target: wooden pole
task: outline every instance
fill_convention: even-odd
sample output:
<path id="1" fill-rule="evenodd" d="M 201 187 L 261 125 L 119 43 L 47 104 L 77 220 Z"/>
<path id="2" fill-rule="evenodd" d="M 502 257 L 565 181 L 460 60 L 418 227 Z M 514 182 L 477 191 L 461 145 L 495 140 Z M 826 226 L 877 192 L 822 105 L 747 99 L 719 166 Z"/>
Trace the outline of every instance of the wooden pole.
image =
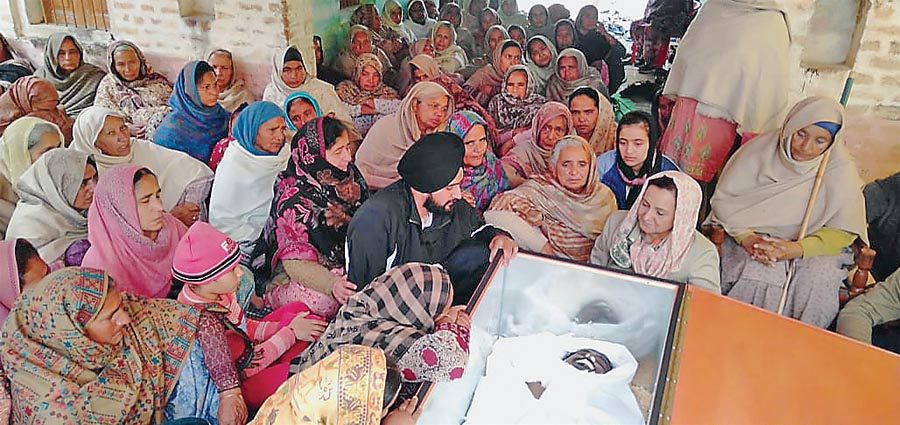
<path id="1" fill-rule="evenodd" d="M 828 149 L 823 156 L 818 167 L 813 187 L 807 207 L 802 221 L 800 230 L 797 240 L 798 242 L 807 236 L 808 227 L 812 212 L 814 208 L 831 153 L 833 149 Z M 787 296 L 793 275 L 795 262 L 791 260 L 788 265 L 787 279 L 783 287 L 777 313 L 782 316 L 786 304 Z M 847 104 L 853 84 L 853 76 L 851 72 L 846 81 L 842 93 L 840 102 L 844 107 Z M 838 143 L 835 139 L 834 143 Z"/>

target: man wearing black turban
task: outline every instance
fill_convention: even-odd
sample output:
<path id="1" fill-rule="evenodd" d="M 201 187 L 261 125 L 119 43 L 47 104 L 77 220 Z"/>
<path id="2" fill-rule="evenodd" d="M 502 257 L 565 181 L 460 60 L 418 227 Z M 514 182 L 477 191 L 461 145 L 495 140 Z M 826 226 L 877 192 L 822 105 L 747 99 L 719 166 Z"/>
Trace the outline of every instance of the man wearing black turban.
<path id="1" fill-rule="evenodd" d="M 409 262 L 439 263 L 449 272 L 454 288 L 454 304 L 463 304 L 467 302 L 495 253 L 502 250 L 504 264 L 517 252 L 517 245 L 507 233 L 486 224 L 478 212 L 462 198 L 461 187 L 464 148 L 462 139 L 452 133 L 439 132 L 424 136 L 405 153 L 398 165 L 399 180 L 376 193 L 359 208 L 349 224 L 346 249 L 348 279 L 361 289 L 388 269 Z"/>

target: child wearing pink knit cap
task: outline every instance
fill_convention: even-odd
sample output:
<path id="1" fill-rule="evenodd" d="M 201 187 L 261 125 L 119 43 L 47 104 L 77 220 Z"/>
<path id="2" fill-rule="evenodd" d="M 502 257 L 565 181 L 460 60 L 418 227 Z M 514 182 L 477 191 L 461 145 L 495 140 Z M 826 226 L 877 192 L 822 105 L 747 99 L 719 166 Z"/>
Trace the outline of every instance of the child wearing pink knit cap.
<path id="1" fill-rule="evenodd" d="M 174 278 L 185 283 L 177 298 L 180 303 L 197 307 L 216 314 L 221 320 L 218 329 L 199 329 L 198 338 L 203 338 L 213 332 L 224 332 L 228 344 L 219 355 L 228 355 L 236 364 L 236 369 L 240 376 L 226 376 L 235 372 L 226 371 L 209 371 L 217 387 L 239 384 L 245 401 L 250 408 L 257 409 L 288 377 L 290 361 L 321 335 L 328 324 L 319 317 L 311 314 L 305 304 L 297 302 L 283 306 L 261 320 L 254 320 L 245 316 L 236 296 L 243 270 L 239 265 L 241 254 L 237 243 L 207 223 L 195 222 L 180 241 L 175 251 L 172 269 Z"/>

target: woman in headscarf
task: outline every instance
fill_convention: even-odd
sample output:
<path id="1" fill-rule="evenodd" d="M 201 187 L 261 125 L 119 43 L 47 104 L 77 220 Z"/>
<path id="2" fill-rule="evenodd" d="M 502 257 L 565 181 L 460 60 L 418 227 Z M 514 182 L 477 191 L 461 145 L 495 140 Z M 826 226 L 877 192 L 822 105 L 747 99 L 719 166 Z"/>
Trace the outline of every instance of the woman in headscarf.
<path id="1" fill-rule="evenodd" d="M 293 361 L 292 372 L 298 373 L 308 369 L 346 344 L 359 344 L 383 350 L 386 357 L 397 364 L 404 382 L 445 382 L 461 378 L 467 365 L 470 319 L 461 306 L 450 308 L 454 292 L 448 274 L 441 266 L 419 263 L 409 263 L 391 269 L 355 294 L 341 307 L 335 320 L 328 327 L 322 337 Z"/>
<path id="2" fill-rule="evenodd" d="M 151 138 L 162 121 L 171 110 L 167 103 L 172 93 L 172 87 L 163 75 L 152 71 L 140 49 L 134 43 L 127 41 L 115 41 L 109 45 L 107 53 L 108 67 L 110 71 L 99 84 L 94 104 L 114 111 L 125 119 L 129 126 L 132 136 L 143 139 Z"/>
<path id="3" fill-rule="evenodd" d="M 397 0 L 386 0 L 383 6 L 381 17 L 382 24 L 388 34 L 394 33 L 399 37 L 399 41 L 402 43 L 395 54 L 402 56 L 403 48 L 407 48 L 416 41 L 417 37 L 413 33 L 405 24 L 403 20 L 404 14 L 402 4 Z M 393 39 L 388 36 L 387 39 Z"/>
<path id="4" fill-rule="evenodd" d="M 542 36 L 549 39 L 554 37 L 554 29 L 555 21 L 551 21 L 546 6 L 539 4 L 535 4 L 530 8 L 528 15 L 528 25 L 526 28 L 527 33 L 533 37 L 538 36 Z"/>
<path id="5" fill-rule="evenodd" d="M 4 134 L 7 127 L 18 118 L 25 116 L 39 118 L 55 124 L 65 136 L 65 142 L 67 146 L 72 140 L 72 133 L 73 119 L 66 115 L 65 110 L 59 105 L 59 96 L 52 84 L 48 81 L 34 76 L 21 77 L 7 89 L 4 93 L 0 94 L 0 135 Z"/>
<path id="6" fill-rule="evenodd" d="M 460 111 L 455 113 L 450 117 L 448 129 L 462 139 L 465 149 L 465 154 L 463 160 L 463 178 L 460 187 L 463 192 L 463 198 L 479 211 L 485 211 L 495 195 L 509 188 L 505 173 L 500 162 L 491 149 L 494 144 L 490 140 L 491 134 L 485 121 L 476 113 L 469 111 Z"/>
<path id="7" fill-rule="evenodd" d="M 0 34 L 0 87 L 7 87 L 20 78 L 30 75 L 34 72 L 34 67 L 25 56 L 16 51 L 10 44 L 6 38 L 1 32 Z"/>
<path id="8" fill-rule="evenodd" d="M 548 81 L 556 72 L 556 61 L 558 54 L 555 45 L 546 37 L 542 35 L 535 35 L 529 39 L 526 46 L 527 64 L 531 71 L 532 75 L 536 81 L 536 92 L 540 94 L 544 94 L 546 90 L 546 85 Z"/>
<path id="9" fill-rule="evenodd" d="M 408 19 L 405 24 L 415 36 L 417 39 L 428 38 L 436 21 L 428 17 L 424 0 L 413 0 L 407 4 L 407 13 Z"/>
<path id="10" fill-rule="evenodd" d="M 175 90 L 168 102 L 172 110 L 165 118 L 153 136 L 153 140 L 156 144 L 170 149 L 184 152 L 204 163 L 208 163 L 213 146 L 226 135 L 230 114 L 217 103 L 219 94 L 215 70 L 206 61 L 194 61 L 188 63 L 181 71 L 175 85 Z"/>
<path id="11" fill-rule="evenodd" d="M 255 246 L 268 217 L 273 198 L 273 188 L 277 176 L 287 165 L 291 151 L 285 136 L 286 123 L 282 109 L 274 103 L 262 101 L 253 103 L 239 115 L 233 130 L 233 135 L 237 143 L 230 143 L 217 169 L 210 199 L 210 218 L 209 223 L 240 244 L 245 256 L 253 253 Z"/>
<path id="12" fill-rule="evenodd" d="M 412 59 L 420 55 L 424 55 L 429 57 L 431 62 L 434 62 L 435 50 L 432 42 L 429 38 L 418 40 L 410 46 L 409 52 L 410 56 L 403 60 L 399 73 L 397 89 L 400 94 L 404 95 L 413 84 L 414 86 L 412 66 L 410 66 Z M 439 66 L 435 63 L 436 72 L 440 73 Z"/>
<path id="13" fill-rule="evenodd" d="M 431 37 L 435 50 L 435 59 L 443 72 L 450 74 L 456 73 L 464 68 L 468 65 L 468 59 L 466 53 L 457 43 L 457 34 L 452 24 L 447 21 L 439 21 L 433 29 Z"/>
<path id="14" fill-rule="evenodd" d="M 338 56 L 332 66 L 347 79 L 353 79 L 358 61 L 361 56 L 365 54 L 372 54 L 379 60 L 385 73 L 387 71 L 389 78 L 394 76 L 392 63 L 383 51 L 378 47 L 373 44 L 373 35 L 370 29 L 361 25 L 353 25 L 348 32 L 346 48 L 340 51 Z"/>
<path id="15" fill-rule="evenodd" d="M 552 24 L 561 20 L 568 19 L 572 16 L 570 12 L 563 4 L 555 3 L 550 5 L 547 9 L 548 9 L 549 20 Z"/>
<path id="16" fill-rule="evenodd" d="M 273 60 L 273 71 L 271 81 L 264 90 L 263 100 L 280 105 L 284 104 L 286 98 L 294 92 L 303 91 L 312 96 L 318 103 L 323 114 L 334 113 L 335 117 L 347 123 L 353 122 L 348 112 L 336 94 L 332 85 L 318 79 L 310 73 L 304 58 L 296 46 L 292 45 L 275 54 Z"/>
<path id="17" fill-rule="evenodd" d="M 162 190 L 162 200 L 163 208 L 187 226 L 197 220 L 206 217 L 205 201 L 210 191 L 213 174 L 207 166 L 184 153 L 168 149 L 147 141 L 131 138 L 124 118 L 107 109 L 98 107 L 90 107 L 81 113 L 75 123 L 75 140 L 70 148 L 90 154 L 95 161 L 100 175 L 118 165 L 127 164 L 137 165 L 152 170 Z"/>
<path id="18" fill-rule="evenodd" d="M 517 25 L 523 27 L 528 25 L 528 17 L 519 8 L 516 0 L 502 0 L 498 11 L 502 25 L 508 27 L 512 25 Z"/>
<path id="19" fill-rule="evenodd" d="M 616 126 L 615 113 L 611 104 L 600 92 L 593 88 L 585 86 L 575 89 L 568 98 L 568 105 L 573 117 L 573 122 L 576 134 L 589 141 L 596 154 L 600 155 L 613 150 L 616 146 Z"/>
<path id="20" fill-rule="evenodd" d="M 264 297 L 268 306 L 274 309 L 286 305 L 287 301 L 301 301 L 322 317 L 333 317 L 339 305 L 345 303 L 355 290 L 355 285 L 347 281 L 344 270 L 347 225 L 356 211 L 369 196 L 368 187 L 360 172 L 353 163 L 352 150 L 347 130 L 339 121 L 329 117 L 323 117 L 310 122 L 297 133 L 291 144 L 292 153 L 286 170 L 280 173 L 274 185 L 275 196 L 263 235 L 267 249 L 266 266 L 272 271 L 283 269 L 289 278 L 287 284 L 269 287 Z"/>
<path id="21" fill-rule="evenodd" d="M 496 196 L 484 216 L 487 222 L 509 230 L 521 248 L 581 262 L 588 262 L 595 240 L 599 237 L 610 214 L 616 210 L 614 194 L 597 179 L 596 158 L 590 145 L 582 138 L 572 135 L 563 138 L 553 147 L 547 173 L 533 176 L 520 186 Z"/>
<path id="22" fill-rule="evenodd" d="M 402 33 L 396 30 L 396 26 L 392 27 L 387 25 L 387 20 L 382 18 L 379 14 L 375 4 L 362 4 L 355 9 L 353 14 L 350 19 L 351 28 L 356 25 L 360 25 L 365 27 L 371 31 L 370 36 L 373 47 L 372 52 L 377 54 L 375 50 L 380 50 L 388 61 L 389 66 L 385 66 L 389 69 L 397 66 L 408 48 L 409 38 L 408 33 Z"/>
<path id="23" fill-rule="evenodd" d="M 94 190 L 98 177 L 96 165 L 91 157 L 86 153 L 70 149 L 55 149 L 40 157 L 20 178 L 16 188 L 20 198 L 8 229 L 7 238 L 21 238 L 29 240 L 47 262 L 53 263 L 61 259 L 66 266 L 81 265 L 80 258 L 69 254 L 71 249 L 77 242 L 87 240 L 87 212 L 92 203 Z"/>
<path id="24" fill-rule="evenodd" d="M 521 45 L 519 46 L 525 46 L 527 43 L 527 36 L 525 30 L 522 26 L 518 25 L 510 25 L 507 29 L 511 39 L 515 41 Z"/>
<path id="25" fill-rule="evenodd" d="M 5 240 L 0 240 L 0 270 L 4 271 L 0 275 L 0 324 L 4 323 L 16 304 L 18 298 L 24 290 L 34 286 L 42 280 L 50 271 L 49 267 L 29 241 L 23 238 L 9 238 Z M 0 374 L 6 382 L 6 377 L 0 365 Z M 8 391 L 7 383 L 3 382 L 0 386 Z M 0 412 L 0 419 L 2 419 L 2 412 Z"/>
<path id="26" fill-rule="evenodd" d="M 675 101 L 670 97 L 663 95 L 663 89 L 659 89 L 656 93 L 652 102 L 651 109 L 651 114 L 657 122 L 660 130 L 660 138 L 664 137 L 664 133 L 666 130 L 671 119 L 673 109 Z"/>
<path id="27" fill-rule="evenodd" d="M 473 35 L 481 30 L 481 24 L 480 17 L 482 10 L 488 7 L 488 3 L 487 0 L 468 0 L 467 4 L 459 3 L 460 6 L 465 8 L 462 11 L 462 23 Z"/>
<path id="28" fill-rule="evenodd" d="M 608 91 L 598 70 L 588 65 L 583 53 L 579 50 L 572 48 L 567 48 L 559 53 L 554 65 L 555 73 L 548 81 L 546 87 L 546 95 L 547 99 L 560 102 L 566 102 L 571 94 L 578 88 L 582 86 L 592 87 L 600 92 L 604 97 L 608 97 Z"/>
<path id="29" fill-rule="evenodd" d="M 310 94 L 300 91 L 292 94 L 286 98 L 283 107 L 289 131 L 296 132 L 310 121 L 316 118 L 323 116 L 321 109 L 317 101 Z"/>
<path id="30" fill-rule="evenodd" d="M 619 210 L 628 210 L 632 208 L 647 178 L 663 171 L 679 171 L 673 162 L 658 151 L 659 131 L 651 117 L 642 111 L 633 111 L 624 115 L 614 133 L 615 141 L 615 149 L 604 153 L 598 157 L 598 176 L 601 182 L 610 188 L 615 195 Z M 576 130 L 578 126 L 576 117 Z"/>
<path id="31" fill-rule="evenodd" d="M 597 240 L 591 253 L 591 264 L 629 271 L 648 276 L 694 285 L 721 294 L 718 252 L 715 246 L 696 229 L 702 195 L 699 185 L 687 175 L 677 171 L 665 171 L 650 176 L 642 186 L 634 204 L 629 210 L 613 212 L 608 219 L 601 235 Z"/>
<path id="32" fill-rule="evenodd" d="M 843 108 L 834 100 L 812 96 L 800 102 L 789 112 L 781 129 L 761 134 L 740 148 L 724 169 L 711 202 L 713 210 L 708 221 L 722 226 L 729 236 L 722 247 L 722 287 L 726 295 L 771 311 L 777 309 L 787 276 L 791 276 L 785 315 L 819 327 L 827 327 L 839 312 L 838 291 L 848 272 L 842 267 L 853 263 L 847 248 L 858 238 L 868 243 L 865 203 L 857 170 L 839 135 L 843 124 Z M 810 212 L 806 236 L 797 242 L 820 162 L 829 149 L 831 153 L 814 207 Z"/>
<path id="33" fill-rule="evenodd" d="M 355 128 L 361 135 L 365 136 L 370 128 L 380 119 L 397 111 L 400 104 L 400 98 L 396 90 L 386 85 L 382 79 L 383 73 L 382 64 L 375 55 L 367 53 L 357 58 L 353 80 L 343 81 L 336 87 L 336 93 L 350 112 Z"/>
<path id="34" fill-rule="evenodd" d="M 146 300 L 120 292 L 119 283 L 102 271 L 82 268 L 66 268 L 47 276 L 32 289 L 23 293 L 5 325 L 2 358 L 14 397 L 12 417 L 15 422 L 28 421 L 68 424 L 91 423 L 162 423 L 175 418 L 168 415 L 178 405 L 176 397 L 185 391 L 186 376 L 199 367 L 203 369 L 206 386 L 212 388 L 212 399 L 194 399 L 190 408 L 192 416 L 200 416 L 207 420 L 238 421 L 246 420 L 246 409 L 240 396 L 227 389 L 216 394 L 208 371 L 228 369 L 228 356 L 206 355 L 225 340 L 205 342 L 203 335 L 210 316 L 170 300 Z M 196 412 L 200 406 L 206 415 Z"/>
<path id="35" fill-rule="evenodd" d="M 393 362 L 387 360 L 382 350 L 360 345 L 346 345 L 337 348 L 334 352 L 308 369 L 288 379 L 263 405 L 256 414 L 252 425 L 289 425 L 306 422 L 321 424 L 338 423 L 343 420 L 358 425 L 387 425 L 416 422 L 418 415 L 410 408 L 412 403 L 406 402 L 396 411 L 404 413 L 413 422 L 402 422 L 387 412 L 399 395 L 401 380 L 399 371 Z"/>
<path id="36" fill-rule="evenodd" d="M 48 38 L 44 54 L 44 66 L 35 73 L 36 76 L 47 80 L 51 82 L 59 94 L 59 100 L 68 115 L 74 118 L 84 109 L 93 105 L 97 91 L 98 86 L 105 75 L 104 71 L 98 67 L 84 61 L 84 50 L 80 43 L 69 33 L 55 33 Z"/>
<path id="37" fill-rule="evenodd" d="M 231 51 L 224 49 L 215 49 L 207 56 L 207 62 L 214 70 L 216 74 L 216 84 L 219 91 L 218 102 L 224 109 L 230 113 L 235 111 L 240 105 L 255 102 L 255 96 L 246 88 L 244 80 L 236 71 L 235 63 Z"/>
<path id="38" fill-rule="evenodd" d="M 547 174 L 550 167 L 550 160 L 554 147 L 563 137 L 572 133 L 573 129 L 572 117 L 568 108 L 560 103 L 551 101 L 544 104 L 535 115 L 530 130 L 514 137 L 515 146 L 501 159 L 511 186 L 516 187 L 520 185 L 527 179 L 535 175 Z"/>
<path id="39" fill-rule="evenodd" d="M 660 143 L 661 151 L 674 160 L 683 171 L 696 179 L 704 190 L 704 199 L 710 199 L 713 181 L 727 161 L 740 134 L 744 142 L 757 134 L 778 129 L 789 103 L 792 42 L 785 2 L 765 0 L 709 0 L 704 5 L 679 45 L 677 59 L 670 70 L 663 93 L 676 99 L 670 123 Z"/>
<path id="40" fill-rule="evenodd" d="M 474 73 L 465 83 L 465 87 L 481 105 L 487 107 L 493 97 L 500 93 L 503 88 L 505 75 L 511 66 L 521 64 L 523 59 L 522 49 L 517 42 L 507 39 L 497 45 L 492 54 L 492 61 Z"/>
<path id="41" fill-rule="evenodd" d="M 569 48 L 574 48 L 577 40 L 577 33 L 574 22 L 568 19 L 563 19 L 556 22 L 554 26 L 554 42 L 558 51 L 562 51 Z"/>
<path id="42" fill-rule="evenodd" d="M 456 110 L 469 110 L 475 112 L 487 122 L 493 143 L 499 143 L 500 137 L 493 119 L 485 108 L 474 99 L 470 93 L 461 86 L 457 79 L 449 75 L 443 74 L 432 57 L 425 55 L 418 55 L 409 63 L 410 73 L 413 74 L 412 85 L 424 81 L 430 81 L 438 84 L 444 88 L 451 96 Z M 495 146 L 491 149 L 496 150 L 497 146 Z"/>
<path id="43" fill-rule="evenodd" d="M 440 15 L 440 20 L 450 22 L 456 34 L 456 39 L 455 44 L 463 49 L 466 55 L 467 60 L 474 58 L 477 51 L 474 37 L 468 27 L 463 25 L 462 10 L 459 4 L 452 2 L 446 4 L 441 8 Z"/>
<path id="44" fill-rule="evenodd" d="M 41 119 L 30 117 L 24 117 L 15 121 L 0 138 L 0 235 L 4 235 L 19 198 L 16 189 L 20 176 L 43 154 L 52 149 L 62 146 L 63 137 L 57 126 Z"/>
<path id="45" fill-rule="evenodd" d="M 118 288 L 125 292 L 147 298 L 163 298 L 168 295 L 172 284 L 172 262 L 178 241 L 187 230 L 186 225 L 164 210 L 160 197 L 160 187 L 156 178 L 150 170 L 137 165 L 130 164 L 115 167 L 102 174 L 96 187 L 92 204 L 88 212 L 88 239 L 91 245 L 84 257 L 83 266 L 104 270 L 117 281 Z"/>
<path id="46" fill-rule="evenodd" d="M 370 188 L 379 189 L 385 187 L 399 179 L 397 164 L 408 148 L 426 134 L 445 130 L 449 116 L 455 111 L 453 100 L 448 92 L 438 84 L 430 82 L 420 82 L 413 87 L 403 100 L 397 112 L 377 121 L 366 136 L 357 153 L 357 164 Z"/>
<path id="47" fill-rule="evenodd" d="M 481 38 L 476 38 L 476 46 L 480 49 L 477 53 L 477 58 L 480 58 L 478 62 L 473 60 L 473 64 L 479 64 L 483 65 L 489 63 L 493 60 L 492 54 L 500 43 L 510 38 L 507 30 L 503 27 L 499 25 L 494 25 L 486 29 Z"/>
<path id="48" fill-rule="evenodd" d="M 526 65 L 512 65 L 507 71 L 501 91 L 489 103 L 488 110 L 494 118 L 501 135 L 499 154 L 502 156 L 512 148 L 512 141 L 514 136 L 522 132 L 527 131 L 533 120 L 534 116 L 547 100 L 541 95 L 535 93 L 536 83 Z"/>
<path id="49" fill-rule="evenodd" d="M 588 63 L 598 69 L 607 68 L 609 76 L 608 86 L 610 93 L 615 93 L 625 79 L 625 73 L 623 59 L 626 55 L 626 48 L 608 32 L 603 24 L 598 22 L 598 11 L 595 5 L 586 5 L 580 10 L 575 21 L 576 33 L 575 47 L 583 52 Z"/>

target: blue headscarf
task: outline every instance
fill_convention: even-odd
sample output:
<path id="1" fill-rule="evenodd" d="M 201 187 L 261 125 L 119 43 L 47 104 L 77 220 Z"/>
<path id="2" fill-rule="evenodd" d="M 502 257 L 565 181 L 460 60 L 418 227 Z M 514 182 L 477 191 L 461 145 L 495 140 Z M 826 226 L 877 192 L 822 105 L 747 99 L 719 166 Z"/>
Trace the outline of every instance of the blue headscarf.
<path id="1" fill-rule="evenodd" d="M 459 111 L 450 116 L 448 126 L 450 132 L 464 139 L 467 133 L 476 125 L 482 125 L 488 138 L 488 143 L 483 162 L 480 166 L 475 167 L 463 166 L 463 179 L 461 183 L 462 190 L 471 193 L 475 199 L 477 208 L 481 211 L 485 211 L 489 206 L 493 198 L 496 194 L 509 188 L 509 183 L 500 161 L 491 150 L 490 132 L 486 121 L 477 113 L 470 111 Z"/>
<path id="2" fill-rule="evenodd" d="M 168 148 L 184 152 L 205 163 L 208 163 L 213 146 L 226 135 L 230 117 L 229 113 L 218 104 L 212 107 L 204 107 L 201 102 L 196 82 L 198 67 L 203 61 L 192 61 L 185 65 L 178 77 L 172 94 L 169 100 L 169 106 L 173 109 L 162 122 L 154 136 L 154 143 Z M 207 63 L 204 68 L 212 69 Z"/>
<path id="3" fill-rule="evenodd" d="M 318 103 L 314 97 L 305 91 L 298 91 L 289 95 L 285 100 L 283 107 L 285 117 L 288 128 L 293 131 L 299 131 L 292 122 L 289 116 L 289 109 L 291 104 L 298 99 L 303 99 L 312 105 L 316 113 L 317 118 L 322 116 L 322 112 Z"/>
<path id="4" fill-rule="evenodd" d="M 232 130 L 232 137 L 248 152 L 256 156 L 275 156 L 279 153 L 270 153 L 260 150 L 256 145 L 256 138 L 260 126 L 271 119 L 283 116 L 283 112 L 276 104 L 266 101 L 258 101 L 251 104 L 240 113 L 236 121 Z"/>
<path id="5" fill-rule="evenodd" d="M 834 138 L 837 132 L 841 129 L 841 125 L 836 123 L 825 121 L 815 123 L 815 125 L 826 130 L 831 134 L 832 138 Z"/>

